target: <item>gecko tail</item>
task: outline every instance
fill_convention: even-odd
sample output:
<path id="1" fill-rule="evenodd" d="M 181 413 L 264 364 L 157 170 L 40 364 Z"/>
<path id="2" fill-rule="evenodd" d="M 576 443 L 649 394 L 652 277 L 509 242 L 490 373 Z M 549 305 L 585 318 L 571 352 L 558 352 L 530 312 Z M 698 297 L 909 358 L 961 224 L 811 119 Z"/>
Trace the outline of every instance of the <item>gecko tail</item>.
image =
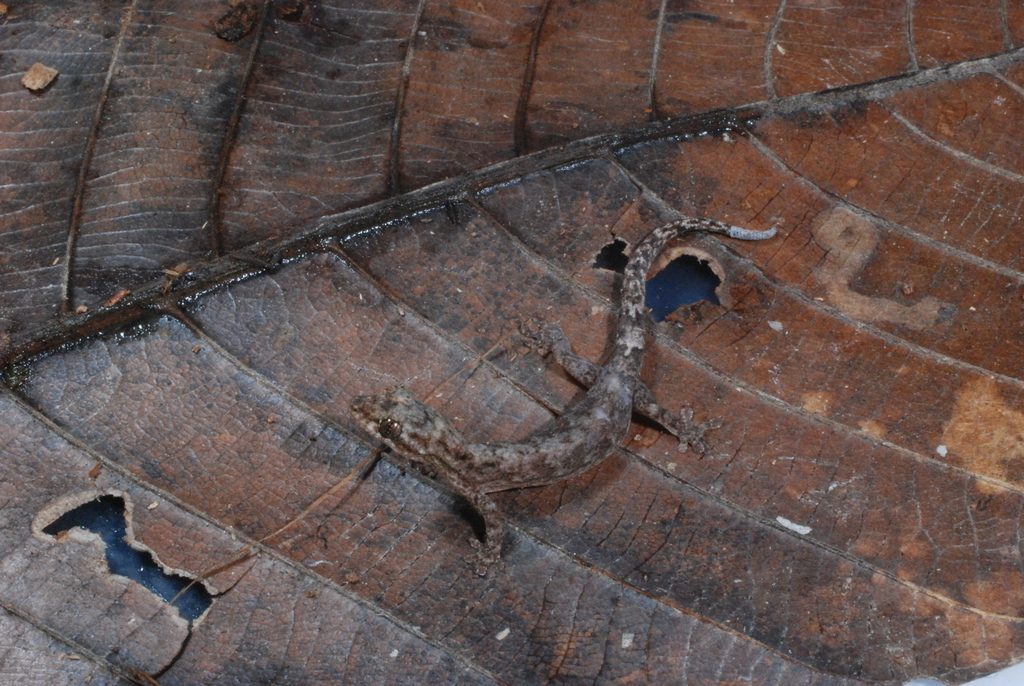
<path id="1" fill-rule="evenodd" d="M 773 227 L 764 231 L 756 231 L 733 226 L 729 226 L 728 235 L 732 238 L 744 240 L 765 240 L 771 238 L 776 235 L 776 229 Z"/>
<path id="2" fill-rule="evenodd" d="M 704 232 L 728 236 L 735 239 L 757 241 L 770 239 L 775 236 L 777 232 L 775 227 L 762 231 L 758 231 L 742 228 L 717 220 L 706 218 L 683 217 L 655 230 L 649 238 L 653 241 L 661 241 L 663 246 L 665 241 L 690 232 Z M 655 253 L 659 251 L 662 245 L 658 245 L 651 251 Z"/>

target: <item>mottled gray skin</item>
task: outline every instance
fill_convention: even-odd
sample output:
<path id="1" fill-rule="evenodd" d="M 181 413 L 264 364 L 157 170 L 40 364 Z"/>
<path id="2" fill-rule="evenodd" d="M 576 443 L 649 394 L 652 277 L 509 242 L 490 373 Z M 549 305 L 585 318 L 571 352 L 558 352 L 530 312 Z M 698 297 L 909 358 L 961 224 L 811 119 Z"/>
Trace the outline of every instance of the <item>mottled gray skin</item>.
<path id="1" fill-rule="evenodd" d="M 776 231 L 754 232 L 703 218 L 684 218 L 656 229 L 635 247 L 624 273 L 618 321 L 612 354 L 603 368 L 573 354 L 562 331 L 552 324 L 524 336 L 524 344 L 543 354 L 551 354 L 590 389 L 563 413 L 520 442 L 470 443 L 435 409 L 417 400 L 403 388 L 391 388 L 381 395 L 355 397 L 350 410 L 359 426 L 428 474 L 443 478 L 482 514 L 486 527 L 486 541 L 478 552 L 478 572 L 482 574 L 498 559 L 503 533 L 500 515 L 488 493 L 561 482 L 594 466 L 607 457 L 624 439 L 634 410 L 656 421 L 679 438 L 681 447 L 691 444 L 698 452 L 703 452 L 702 432 L 720 425 L 714 421 L 694 426 L 688 409 L 675 416 L 658 406 L 648 389 L 638 380 L 645 343 L 644 323 L 646 275 L 653 261 L 669 240 L 690 232 L 718 233 L 745 240 L 762 240 L 772 237 Z"/>

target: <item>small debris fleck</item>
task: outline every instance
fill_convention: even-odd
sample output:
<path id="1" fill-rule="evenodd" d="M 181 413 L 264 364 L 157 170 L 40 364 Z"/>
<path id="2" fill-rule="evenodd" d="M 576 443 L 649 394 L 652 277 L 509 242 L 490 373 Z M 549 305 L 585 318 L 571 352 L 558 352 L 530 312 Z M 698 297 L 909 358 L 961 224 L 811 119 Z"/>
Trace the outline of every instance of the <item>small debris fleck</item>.
<path id="1" fill-rule="evenodd" d="M 779 53 L 785 56 L 786 52 L 786 51 L 781 44 L 776 44 L 776 48 Z"/>
<path id="2" fill-rule="evenodd" d="M 88 476 L 91 479 L 95 479 L 99 474 L 102 468 L 102 463 L 98 463 L 89 471 Z"/>
<path id="3" fill-rule="evenodd" d="M 46 88 L 55 79 L 59 72 L 55 69 L 46 66 L 36 61 L 29 69 L 22 78 L 21 82 L 23 86 L 32 91 L 40 91 Z"/>
<path id="4" fill-rule="evenodd" d="M 179 278 L 189 271 L 187 262 L 182 262 L 169 269 L 164 269 L 163 272 L 173 279 Z"/>
<path id="5" fill-rule="evenodd" d="M 904 284 L 901 288 L 902 293 L 908 297 L 914 293 L 914 289 L 913 285 L 908 283 L 909 284 Z"/>
<path id="6" fill-rule="evenodd" d="M 303 4 L 295 0 L 284 0 L 278 7 L 278 17 L 284 20 L 293 22 L 298 21 L 302 18 L 304 10 Z"/>
<path id="7" fill-rule="evenodd" d="M 506 627 L 506 628 L 502 629 L 497 635 L 496 633 L 496 638 L 498 641 L 502 641 L 510 635 L 510 629 Z"/>
<path id="8" fill-rule="evenodd" d="M 198 345 L 193 346 L 192 351 L 193 354 L 198 354 L 202 349 L 201 345 L 196 344 Z"/>
<path id="9" fill-rule="evenodd" d="M 147 510 L 152 510 L 159 506 L 159 502 L 155 501 L 154 501 L 147 506 Z"/>
<path id="10" fill-rule="evenodd" d="M 767 321 L 770 328 L 778 332 L 783 332 L 784 328 L 783 324 L 779 321 L 773 321 Z"/>
<path id="11" fill-rule="evenodd" d="M 121 289 L 103 304 L 104 307 L 111 307 L 115 305 L 125 297 L 131 293 L 131 291 L 127 289 Z"/>
<path id="12" fill-rule="evenodd" d="M 632 646 L 635 636 L 635 634 L 631 632 L 626 632 L 622 634 L 621 641 L 621 647 L 624 649 L 630 648 Z"/>
<path id="13" fill-rule="evenodd" d="M 55 266 L 55 265 L 59 264 L 60 260 L 59 256 L 58 258 L 55 258 L 51 266 Z"/>
<path id="14" fill-rule="evenodd" d="M 344 578 L 345 582 L 349 584 L 355 584 L 360 582 L 360 578 L 357 574 L 350 572 L 345 575 Z"/>
<path id="15" fill-rule="evenodd" d="M 5 4 L 1 2 L 0 3 L 0 17 L 2 17 L 6 16 L 9 10 L 9 7 Z"/>
<path id="16" fill-rule="evenodd" d="M 940 456 L 945 457 L 948 453 L 948 448 L 943 444 L 937 445 L 936 451 Z"/>
<path id="17" fill-rule="evenodd" d="M 393 649 L 390 653 L 390 657 L 394 658 L 398 657 L 399 653 L 398 649 Z"/>
<path id="18" fill-rule="evenodd" d="M 783 526 L 801 535 L 806 535 L 812 531 L 812 528 L 807 526 L 797 524 L 781 516 L 777 516 L 776 521 Z"/>
<path id="19" fill-rule="evenodd" d="M 76 307 L 75 312 L 80 314 L 85 313 L 89 310 L 87 306 L 83 304 Z"/>
<path id="20" fill-rule="evenodd" d="M 258 17 L 258 12 L 256 4 L 250 0 L 229 0 L 229 11 L 214 22 L 214 29 L 217 36 L 223 40 L 230 42 L 235 42 L 247 36 L 255 27 Z"/>

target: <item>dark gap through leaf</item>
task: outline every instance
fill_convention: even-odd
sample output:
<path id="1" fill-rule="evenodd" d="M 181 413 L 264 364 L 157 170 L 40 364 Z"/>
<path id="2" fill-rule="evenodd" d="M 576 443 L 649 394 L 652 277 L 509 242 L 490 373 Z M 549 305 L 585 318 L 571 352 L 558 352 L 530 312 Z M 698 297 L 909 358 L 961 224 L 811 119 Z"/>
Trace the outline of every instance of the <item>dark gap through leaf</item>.
<path id="1" fill-rule="evenodd" d="M 722 281 L 706 262 L 692 255 L 684 254 L 671 262 L 647 282 L 646 304 L 655 320 L 660 322 L 682 305 L 689 305 L 705 300 L 717 305 L 721 304 L 715 291 Z M 621 239 L 616 240 L 604 246 L 595 258 L 594 268 L 603 269 L 623 273 L 628 262 L 628 258 L 625 254 L 626 242 Z"/>
<path id="2" fill-rule="evenodd" d="M 104 495 L 67 512 L 43 529 L 44 533 L 55 536 L 77 526 L 96 533 L 104 541 L 106 549 L 106 559 L 111 572 L 128 578 L 141 584 L 168 603 L 193 581 L 189 577 L 174 574 L 168 575 L 156 562 L 150 552 L 133 549 L 126 541 L 125 505 L 122 498 L 112 495 Z M 205 612 L 212 602 L 213 596 L 200 584 L 194 584 L 173 603 L 182 617 L 191 623 Z"/>
<path id="3" fill-rule="evenodd" d="M 594 263 L 594 268 L 603 269 L 623 273 L 628 262 L 628 257 L 623 253 L 627 246 L 626 242 L 621 239 L 616 239 L 611 243 L 605 245 L 598 254 Z"/>
<path id="4" fill-rule="evenodd" d="M 715 291 L 722 281 L 707 263 L 692 255 L 684 254 L 671 262 L 647 282 L 646 304 L 655 320 L 660 323 L 670 314 L 683 305 L 689 305 L 705 300 L 717 305 L 721 304 Z"/>

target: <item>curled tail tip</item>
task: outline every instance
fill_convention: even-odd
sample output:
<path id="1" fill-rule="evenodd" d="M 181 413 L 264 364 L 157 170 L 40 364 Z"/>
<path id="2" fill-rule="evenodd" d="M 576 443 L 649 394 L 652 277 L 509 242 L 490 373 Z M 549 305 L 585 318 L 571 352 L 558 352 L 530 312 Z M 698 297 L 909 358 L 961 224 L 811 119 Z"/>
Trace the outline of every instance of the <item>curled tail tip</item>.
<path id="1" fill-rule="evenodd" d="M 728 235 L 733 238 L 745 240 L 766 240 L 775 236 L 777 232 L 775 226 L 763 231 L 755 231 L 733 226 L 729 230 Z"/>

